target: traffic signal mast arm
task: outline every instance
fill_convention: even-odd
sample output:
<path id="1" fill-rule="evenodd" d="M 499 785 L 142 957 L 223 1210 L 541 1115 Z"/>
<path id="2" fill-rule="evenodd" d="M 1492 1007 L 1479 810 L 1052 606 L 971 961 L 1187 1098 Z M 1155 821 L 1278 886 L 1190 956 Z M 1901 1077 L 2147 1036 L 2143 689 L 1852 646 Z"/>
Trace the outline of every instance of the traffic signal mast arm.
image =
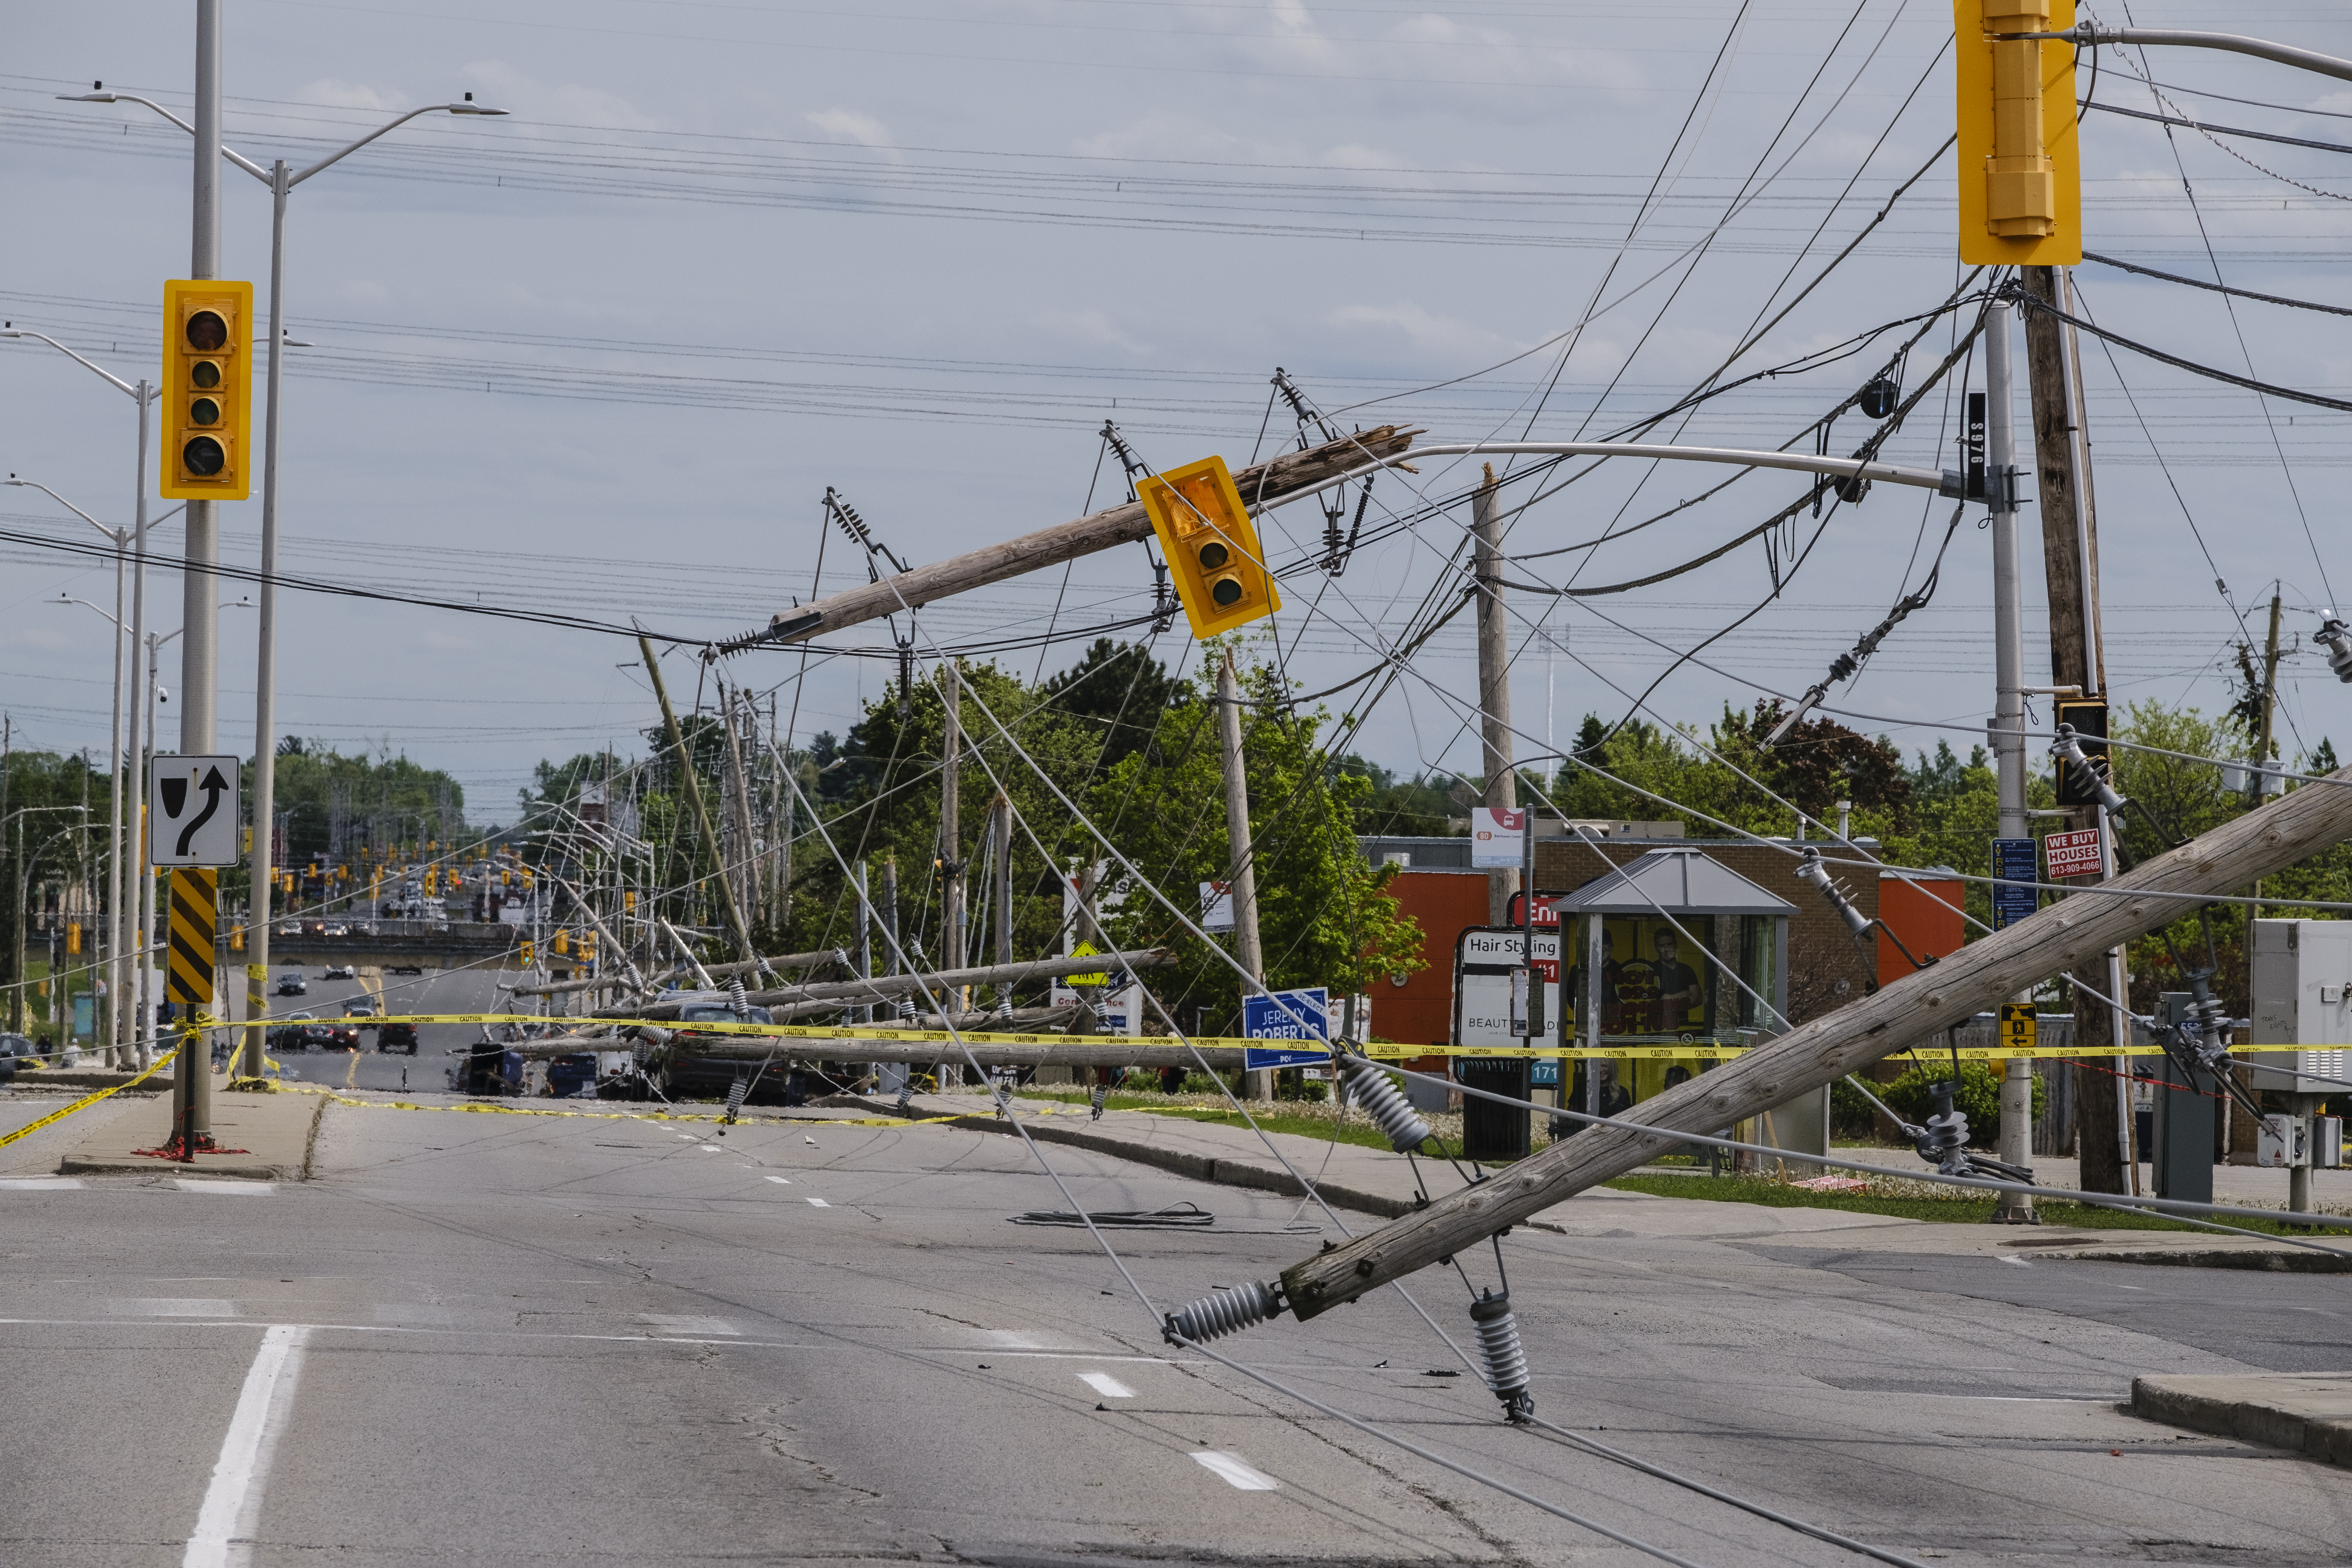
<path id="1" fill-rule="evenodd" d="M 2194 31 L 2108 26 L 2089 21 L 2063 31 L 1995 34 L 1996 38 L 2063 41 L 2086 47 L 2106 45 L 2179 46 L 2240 53 L 2351 81 L 2352 61 L 2240 35 Z"/>
<path id="2" fill-rule="evenodd" d="M 1863 999 L 1643 1102 L 1609 1124 L 1592 1126 L 1493 1177 L 1434 1201 L 1427 1207 L 1296 1265 L 1282 1275 L 1283 1294 L 1297 1317 L 1312 1317 L 1469 1247 L 1495 1233 L 1670 1151 L 1684 1132 L 1706 1133 L 1770 1109 L 1870 1064 L 2178 917 L 2176 900 L 2129 897 L 2130 890 L 2210 895 L 2276 873 L 2352 837 L 2352 768 L 2323 785 L 2305 787 L 2141 865 L 2111 885 L 2116 896 L 2066 900 L 1959 950 Z"/>

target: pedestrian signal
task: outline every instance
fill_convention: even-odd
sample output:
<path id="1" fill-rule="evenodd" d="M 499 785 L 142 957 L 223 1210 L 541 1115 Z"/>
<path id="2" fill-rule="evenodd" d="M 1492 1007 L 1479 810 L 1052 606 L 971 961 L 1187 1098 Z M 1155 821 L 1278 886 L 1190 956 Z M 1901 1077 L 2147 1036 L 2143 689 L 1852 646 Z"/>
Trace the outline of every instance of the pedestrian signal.
<path id="1" fill-rule="evenodd" d="M 167 280 L 164 304 L 160 495 L 177 500 L 244 500 L 250 494 L 251 345 L 253 287 L 249 281 Z"/>
<path id="2" fill-rule="evenodd" d="M 1137 492 L 1151 521 L 1194 636 L 1204 639 L 1272 614 L 1280 608 L 1279 595 L 1265 567 L 1257 532 L 1223 458 L 1213 457 L 1144 479 Z"/>
<path id="3" fill-rule="evenodd" d="M 2082 260 L 2081 192 L 2074 45 L 2061 41 L 2000 36 L 2068 30 L 2074 23 L 2075 0 L 1955 0 L 1959 246 L 1961 262 L 1971 265 L 2074 266 Z"/>

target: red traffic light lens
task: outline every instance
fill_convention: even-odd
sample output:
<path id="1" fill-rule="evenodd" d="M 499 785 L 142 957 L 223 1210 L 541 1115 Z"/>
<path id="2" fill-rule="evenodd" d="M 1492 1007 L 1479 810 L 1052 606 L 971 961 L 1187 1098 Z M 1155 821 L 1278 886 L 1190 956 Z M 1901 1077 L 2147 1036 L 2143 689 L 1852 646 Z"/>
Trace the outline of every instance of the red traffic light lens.
<path id="1" fill-rule="evenodd" d="M 183 454 L 183 465 L 189 472 L 201 476 L 209 477 L 218 474 L 226 466 L 226 453 L 221 444 L 210 436 L 199 436 L 184 444 Z"/>
<path id="2" fill-rule="evenodd" d="M 190 367 L 190 379 L 198 389 L 210 390 L 218 387 L 222 379 L 221 370 L 217 363 L 207 360 L 199 360 Z"/>
<path id="3" fill-rule="evenodd" d="M 210 353 L 221 350 L 227 343 L 227 330 L 225 321 L 217 312 L 208 310 L 198 311 L 188 318 L 184 330 L 185 339 L 189 346 L 201 352 Z"/>
<path id="4" fill-rule="evenodd" d="M 221 416 L 220 405 L 211 397 L 197 397 L 190 404 L 190 419 L 192 423 L 207 426 L 218 423 Z"/>
<path id="5" fill-rule="evenodd" d="M 1243 597 L 1243 588 L 1237 581 L 1230 576 L 1217 580 L 1212 586 L 1211 595 L 1215 604 L 1222 607 L 1233 605 Z"/>
<path id="6" fill-rule="evenodd" d="M 1223 542 L 1213 541 L 1199 548 L 1198 557 L 1203 568 L 1213 571 L 1224 567 L 1230 559 L 1230 552 Z"/>

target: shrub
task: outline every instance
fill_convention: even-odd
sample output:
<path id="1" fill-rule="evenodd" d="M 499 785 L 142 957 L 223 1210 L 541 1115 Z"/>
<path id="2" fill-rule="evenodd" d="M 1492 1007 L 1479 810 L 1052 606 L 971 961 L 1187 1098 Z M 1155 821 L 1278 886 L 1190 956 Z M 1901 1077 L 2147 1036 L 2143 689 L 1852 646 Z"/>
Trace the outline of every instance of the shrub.
<path id="1" fill-rule="evenodd" d="M 1971 1146 L 1990 1148 L 1998 1141 L 2000 1073 L 1990 1063 L 1962 1062 L 1953 1100 L 1954 1108 L 1968 1117 Z M 1882 1100 L 1908 1121 L 1920 1124 L 1937 1109 L 1929 1092 L 1931 1086 L 1952 1079 L 1952 1064 L 1948 1060 L 1925 1062 L 1910 1068 L 1893 1082 L 1874 1089 Z M 2038 1119 L 2046 1105 L 2046 1085 L 2037 1074 L 2032 1084 L 2032 1114 Z"/>

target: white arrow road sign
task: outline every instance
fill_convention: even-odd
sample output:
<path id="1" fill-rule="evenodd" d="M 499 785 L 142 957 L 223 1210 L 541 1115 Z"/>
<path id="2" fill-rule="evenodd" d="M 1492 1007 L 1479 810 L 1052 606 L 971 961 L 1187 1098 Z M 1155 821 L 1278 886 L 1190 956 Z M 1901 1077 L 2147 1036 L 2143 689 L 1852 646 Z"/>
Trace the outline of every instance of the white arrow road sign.
<path id="1" fill-rule="evenodd" d="M 235 756 L 158 755 L 152 759 L 148 839 L 151 863 L 158 867 L 228 867 L 238 863 L 240 759 Z"/>

